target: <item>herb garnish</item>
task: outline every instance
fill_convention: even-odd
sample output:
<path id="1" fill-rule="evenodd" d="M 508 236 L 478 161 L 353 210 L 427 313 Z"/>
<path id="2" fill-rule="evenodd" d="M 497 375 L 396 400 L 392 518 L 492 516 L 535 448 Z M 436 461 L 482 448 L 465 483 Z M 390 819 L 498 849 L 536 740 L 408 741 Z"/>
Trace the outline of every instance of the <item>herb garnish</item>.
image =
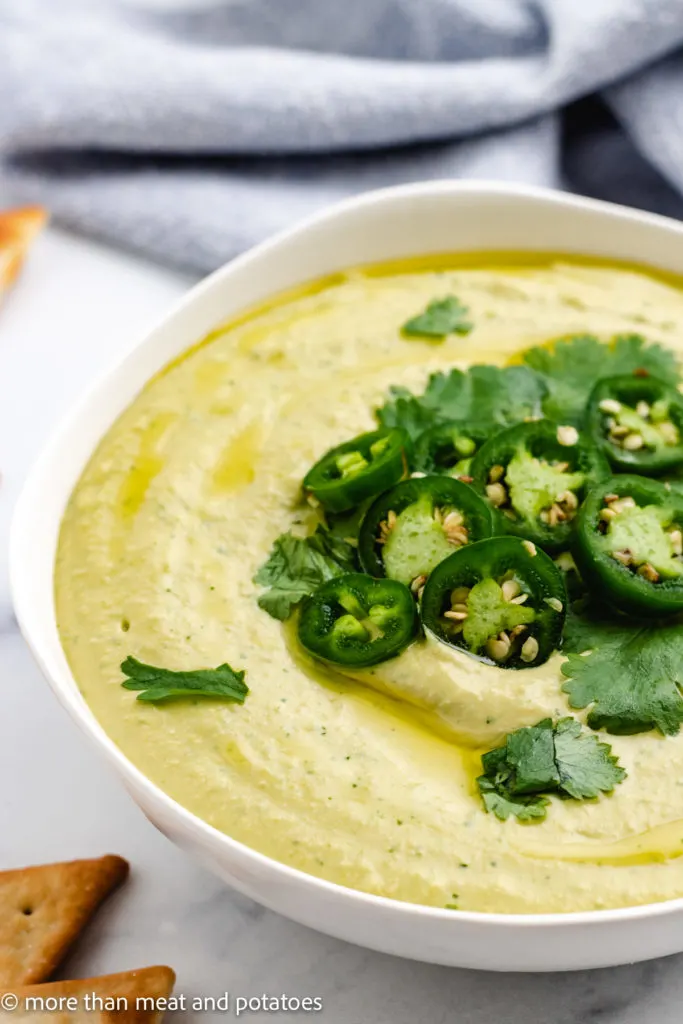
<path id="1" fill-rule="evenodd" d="M 121 664 L 121 669 L 128 678 L 121 684 L 125 689 L 141 691 L 136 700 L 150 703 L 182 698 L 208 697 L 243 704 L 249 690 L 244 681 L 245 671 L 235 671 L 226 662 L 215 669 L 205 669 L 190 671 L 174 671 L 145 664 L 129 655 Z"/>
<path id="2" fill-rule="evenodd" d="M 562 686 L 572 708 L 582 709 L 592 705 L 586 723 L 593 729 L 603 729 L 612 734 L 628 735 L 656 729 L 666 735 L 677 735 L 683 722 L 683 626 L 603 617 L 595 608 L 589 608 L 589 616 L 572 611 L 567 618 L 564 647 L 568 660 L 560 667 L 567 680 Z"/>
<path id="3" fill-rule="evenodd" d="M 295 537 L 290 533 L 283 534 L 275 540 L 269 556 L 253 578 L 254 582 L 269 588 L 258 597 L 258 605 L 273 617 L 282 621 L 288 618 L 295 606 L 305 597 L 311 594 L 323 583 L 343 573 L 355 571 L 356 565 L 355 549 L 332 532 L 319 526 L 311 536 L 304 538 Z"/>
<path id="4" fill-rule="evenodd" d="M 678 364 L 674 354 L 659 344 L 649 344 L 641 335 L 618 335 L 608 345 L 592 335 L 578 335 L 560 339 L 551 346 L 537 346 L 524 353 L 524 365 L 499 368 L 491 365 L 476 365 L 465 371 L 454 369 L 447 373 L 432 374 L 423 395 L 415 395 L 404 387 L 391 387 L 388 401 L 375 411 L 378 420 L 383 427 L 402 426 L 414 439 L 424 430 L 446 420 L 464 420 L 472 425 L 495 428 L 508 426 L 526 418 L 543 414 L 559 422 L 579 424 L 590 392 L 597 378 L 640 371 L 667 379 L 678 376 Z"/>
<path id="5" fill-rule="evenodd" d="M 423 395 L 414 395 L 404 387 L 390 388 L 390 399 L 375 413 L 382 427 L 391 428 L 400 425 L 414 438 L 427 428 L 445 420 L 464 420 L 473 428 L 503 428 L 527 417 L 540 415 L 542 402 L 548 390 L 539 376 L 527 366 L 516 366 L 501 368 L 490 365 L 476 365 L 465 371 L 454 369 L 449 372 L 432 374 Z"/>
<path id="6" fill-rule="evenodd" d="M 543 795 L 515 796 L 507 793 L 503 787 L 498 787 L 488 776 L 480 776 L 477 780 L 480 792 L 486 811 L 493 814 L 502 821 L 506 821 L 511 816 L 515 817 L 521 822 L 541 821 L 546 817 L 546 807 L 550 801 Z"/>
<path id="7" fill-rule="evenodd" d="M 451 295 L 439 300 L 432 301 L 422 313 L 408 320 L 401 329 L 404 336 L 411 337 L 424 337 L 442 340 L 449 334 L 467 335 L 473 328 L 473 324 L 466 319 L 469 311 L 467 307 L 463 306 L 457 297 Z"/>
<path id="8" fill-rule="evenodd" d="M 522 365 L 503 367 L 483 365 L 432 374 L 423 393 L 415 395 L 405 387 L 393 387 L 385 404 L 375 412 L 383 428 L 403 427 L 414 439 L 425 430 L 446 421 L 462 421 L 491 433 L 520 421 L 544 415 L 564 424 L 580 424 L 592 384 L 599 377 L 634 373 L 676 379 L 679 369 L 674 353 L 637 335 L 621 335 L 606 344 L 591 335 L 577 335 L 526 351 Z M 683 627 L 667 623 L 661 626 L 630 620 L 606 619 L 591 611 L 590 618 L 575 612 L 568 619 L 565 637 L 564 690 L 573 709 L 589 708 L 587 725 L 619 735 L 656 729 L 667 735 L 677 734 L 683 721 Z M 574 719 L 563 719 L 554 726 L 550 721 L 510 734 L 504 747 L 485 756 L 485 771 L 478 783 L 487 809 L 504 819 L 512 815 L 524 821 L 544 818 L 550 792 L 586 798 L 611 789 L 623 776 L 607 746 L 585 733 Z M 301 539 L 286 533 L 276 540 L 270 556 L 254 579 L 269 589 L 259 597 L 259 605 L 278 619 L 285 619 L 305 596 L 332 577 L 357 569 L 354 541 L 360 509 L 341 517 L 331 528 L 320 526 L 311 537 Z M 425 312 L 404 325 L 404 332 L 440 337 L 456 329 L 466 310 L 454 296 L 430 304 Z M 536 759 L 544 749 L 546 761 L 535 777 Z"/>
<path id="9" fill-rule="evenodd" d="M 545 719 L 533 726 L 519 729 L 507 735 L 504 745 L 482 755 L 483 775 L 477 780 L 485 808 L 503 821 L 512 816 L 523 822 L 545 819 L 549 793 L 577 799 L 591 799 L 610 791 L 627 776 L 612 753 L 610 746 L 582 729 L 580 723 L 570 716 L 553 723 L 551 719 Z"/>
<path id="10" fill-rule="evenodd" d="M 591 335 L 577 335 L 559 339 L 550 346 L 540 346 L 529 349 L 524 355 L 524 364 L 538 373 L 548 392 L 542 404 L 545 415 L 560 422 L 580 424 L 589 395 L 596 381 L 602 377 L 633 373 L 638 370 L 669 380 L 678 376 L 678 364 L 674 353 L 658 344 L 648 344 L 642 336 L 634 334 L 616 336 L 608 345 Z"/>

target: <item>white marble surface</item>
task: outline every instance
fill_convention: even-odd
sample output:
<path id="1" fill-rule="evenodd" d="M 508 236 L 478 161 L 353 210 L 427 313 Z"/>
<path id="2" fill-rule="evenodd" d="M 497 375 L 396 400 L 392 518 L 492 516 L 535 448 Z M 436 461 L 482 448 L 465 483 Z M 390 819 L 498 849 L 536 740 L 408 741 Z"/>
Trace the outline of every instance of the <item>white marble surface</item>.
<path id="1" fill-rule="evenodd" d="M 321 1014 L 277 1014 L 282 1019 L 316 1017 L 332 1024 L 399 1024 L 455 1021 L 467 1024 L 578 1024 L 584 1022 L 679 1024 L 683 994 L 683 957 L 617 969 L 570 975 L 493 975 L 404 962 L 323 937 L 263 909 L 214 880 L 154 830 L 53 699 L 18 634 L 9 603 L 5 550 L 10 512 L 28 466 L 59 417 L 85 385 L 139 335 L 187 285 L 189 280 L 51 230 L 39 241 L 20 284 L 0 312 L 0 529 L 3 535 L 0 574 L 0 868 L 118 851 L 132 862 L 133 876 L 103 911 L 65 968 L 65 976 L 87 975 L 166 961 L 178 971 L 177 991 L 192 996 L 283 994 L 321 996 L 325 1004 Z M 235 1012 L 214 1015 L 180 1014 L 177 1019 L 229 1020 Z M 255 1022 L 273 1018 L 273 1013 L 255 1012 L 248 1017 Z"/>

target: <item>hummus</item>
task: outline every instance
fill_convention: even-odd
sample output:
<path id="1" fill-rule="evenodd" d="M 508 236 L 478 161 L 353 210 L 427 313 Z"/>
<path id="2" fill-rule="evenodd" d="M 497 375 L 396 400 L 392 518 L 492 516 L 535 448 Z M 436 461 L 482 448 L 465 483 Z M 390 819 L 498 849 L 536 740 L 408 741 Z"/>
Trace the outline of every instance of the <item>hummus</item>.
<path id="1" fill-rule="evenodd" d="M 372 411 L 393 384 L 421 391 L 430 372 L 472 362 L 513 362 L 521 350 L 559 335 L 589 331 L 603 337 L 634 330 L 683 351 L 683 295 L 677 283 L 635 268 L 561 258 L 517 259 L 507 256 L 426 259 L 341 274 L 289 295 L 217 331 L 151 381 L 102 440 L 71 497 L 62 526 L 56 566 L 57 615 L 63 646 L 84 699 L 121 750 L 162 789 L 209 824 L 268 856 L 336 883 L 400 900 L 479 911 L 520 912 L 587 910 L 666 900 L 683 894 L 683 736 L 664 738 L 656 733 L 609 739 L 629 777 L 608 797 L 593 801 L 555 800 L 546 821 L 526 827 L 485 813 L 475 784 L 481 753 L 517 727 L 568 714 L 557 654 L 538 668 L 518 672 L 496 669 L 431 641 L 409 649 L 399 658 L 345 678 L 312 665 L 297 649 L 291 631 L 258 608 L 253 577 L 276 537 L 304 515 L 296 510 L 301 478 L 326 449 L 375 426 Z M 207 701 L 144 705 L 122 686 L 121 662 L 126 655 L 174 670 L 213 667 L 225 661 L 246 672 L 251 693 L 243 706 Z M 469 309 L 474 331 L 439 344 L 400 337 L 399 326 L 435 298 L 454 292 Z"/>

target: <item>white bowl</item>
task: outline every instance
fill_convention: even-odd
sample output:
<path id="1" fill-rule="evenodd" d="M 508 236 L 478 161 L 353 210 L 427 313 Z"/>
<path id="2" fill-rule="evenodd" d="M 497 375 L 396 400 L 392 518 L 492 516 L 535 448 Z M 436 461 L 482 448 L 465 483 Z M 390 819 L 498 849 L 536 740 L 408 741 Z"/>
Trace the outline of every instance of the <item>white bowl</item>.
<path id="1" fill-rule="evenodd" d="M 69 494 L 100 438 L 153 374 L 222 321 L 284 289 L 348 266 L 431 252 L 503 249 L 577 252 L 644 262 L 683 273 L 683 225 L 660 217 L 540 189 L 486 183 L 433 182 L 368 193 L 335 206 L 231 262 L 188 293 L 122 363 L 94 386 L 54 437 L 33 470 L 17 506 L 11 541 L 10 567 L 15 608 L 23 634 L 59 700 L 117 771 L 135 801 L 166 836 L 195 856 L 234 888 L 264 905 L 315 929 L 381 951 L 440 964 L 495 970 L 536 971 L 566 970 L 615 965 L 683 951 L 683 899 L 619 910 L 543 915 L 504 915 L 434 909 L 377 897 L 329 883 L 274 861 L 227 837 L 187 811 L 146 778 L 109 739 L 82 699 L 63 653 L 55 621 L 53 569 L 60 522 Z"/>

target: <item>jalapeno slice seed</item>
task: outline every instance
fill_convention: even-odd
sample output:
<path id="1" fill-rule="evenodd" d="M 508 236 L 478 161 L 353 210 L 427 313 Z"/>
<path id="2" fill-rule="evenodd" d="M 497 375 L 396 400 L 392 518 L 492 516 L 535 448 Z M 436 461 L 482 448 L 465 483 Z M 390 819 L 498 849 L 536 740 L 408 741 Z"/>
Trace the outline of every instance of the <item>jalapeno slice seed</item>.
<path id="1" fill-rule="evenodd" d="M 605 481 L 589 493 L 578 520 L 575 547 L 576 559 L 582 574 L 591 589 L 617 610 L 627 614 L 657 617 L 683 611 L 683 496 L 675 494 L 659 481 L 640 476 L 618 475 Z"/>
<path id="2" fill-rule="evenodd" d="M 440 474 L 449 475 L 459 478 L 468 478 L 472 459 L 477 451 L 490 435 L 490 431 L 485 432 L 478 428 L 472 428 L 462 421 L 447 421 L 430 428 L 422 433 L 416 440 L 414 462 L 416 470 L 430 474 Z"/>
<path id="3" fill-rule="evenodd" d="M 445 476 L 426 476 L 421 478 L 406 480 L 379 497 L 368 509 L 360 528 L 358 550 L 362 568 L 372 576 L 392 578 L 412 587 L 418 595 L 431 570 L 457 548 L 493 535 L 493 514 L 485 502 L 469 485 Z"/>
<path id="4" fill-rule="evenodd" d="M 658 476 L 683 464 L 683 398 L 677 390 L 659 378 L 621 375 L 602 379 L 594 387 L 587 406 L 587 428 L 595 443 L 599 445 L 614 468 L 648 476 Z"/>
<path id="5" fill-rule="evenodd" d="M 413 641 L 419 628 L 416 605 L 410 589 L 393 580 L 377 580 L 360 573 L 349 573 L 328 581 L 303 603 L 298 625 L 298 638 L 303 647 L 316 658 L 337 665 L 353 667 L 367 667 L 396 656 Z"/>
<path id="6" fill-rule="evenodd" d="M 551 553 L 557 553 L 568 547 L 573 530 L 573 522 L 590 484 L 609 475 L 609 467 L 604 457 L 592 442 L 583 436 L 572 426 L 555 424 L 546 419 L 518 424 L 501 432 L 483 445 L 473 460 L 471 468 L 473 484 L 496 510 L 497 531 L 529 539 Z"/>
<path id="7" fill-rule="evenodd" d="M 400 428 L 380 430 L 363 434 L 330 450 L 309 470 L 303 481 L 304 492 L 322 504 L 325 509 L 334 512 L 346 511 L 392 486 L 407 475 L 411 449 L 411 443 L 407 433 Z"/>
<path id="8" fill-rule="evenodd" d="M 566 611 L 567 597 L 562 573 L 548 556 L 530 542 L 510 537 L 494 537 L 460 549 L 434 569 L 424 588 L 421 604 L 421 618 L 424 628 L 444 643 L 502 668 L 519 669 L 543 664 L 560 644 Z"/>

